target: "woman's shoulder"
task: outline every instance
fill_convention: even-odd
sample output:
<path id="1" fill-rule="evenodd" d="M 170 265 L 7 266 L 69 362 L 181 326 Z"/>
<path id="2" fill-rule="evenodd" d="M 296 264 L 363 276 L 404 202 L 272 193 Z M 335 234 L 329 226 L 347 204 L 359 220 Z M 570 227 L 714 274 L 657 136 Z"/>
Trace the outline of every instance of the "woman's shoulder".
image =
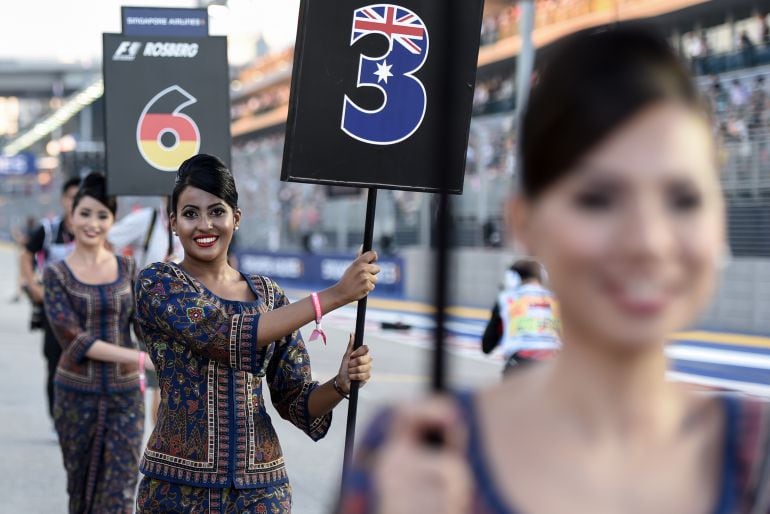
<path id="1" fill-rule="evenodd" d="M 153 295 L 163 295 L 171 293 L 178 293 L 191 292 L 202 293 L 206 291 L 190 276 L 177 265 L 171 263 L 157 262 L 145 267 L 137 274 L 137 292 L 145 291 Z"/>
<path id="2" fill-rule="evenodd" d="M 60 260 L 52 263 L 48 263 L 43 267 L 43 271 L 42 273 L 44 282 L 52 280 L 58 280 L 63 281 L 67 276 L 67 269 L 64 260 Z"/>
<path id="3" fill-rule="evenodd" d="M 127 271 L 130 276 L 134 276 L 136 269 L 136 263 L 135 259 L 131 256 L 126 256 L 115 254 L 118 261 L 120 268 Z"/>
<path id="4" fill-rule="evenodd" d="M 177 266 L 172 263 L 162 262 L 156 262 L 146 266 L 139 271 L 138 276 L 141 278 L 154 279 L 164 277 L 176 277 L 183 278 L 184 274 Z"/>
<path id="5" fill-rule="evenodd" d="M 248 279 L 253 285 L 259 297 L 267 306 L 268 310 L 281 306 L 288 302 L 285 293 L 279 284 L 274 280 L 267 276 L 254 274 L 247 274 Z"/>

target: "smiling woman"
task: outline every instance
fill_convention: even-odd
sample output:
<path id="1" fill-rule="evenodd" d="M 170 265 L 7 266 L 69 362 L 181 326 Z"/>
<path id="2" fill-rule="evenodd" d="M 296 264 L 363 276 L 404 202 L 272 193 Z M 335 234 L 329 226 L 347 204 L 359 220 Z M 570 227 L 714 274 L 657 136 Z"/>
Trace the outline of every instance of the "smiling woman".
<path id="1" fill-rule="evenodd" d="M 130 258 L 118 257 L 105 248 L 107 234 L 114 221 L 117 206 L 115 198 L 106 195 L 104 177 L 93 173 L 84 179 L 72 203 L 71 224 L 75 240 L 74 251 L 62 261 L 50 265 L 44 270 L 45 307 L 52 329 L 63 349 L 55 377 L 54 418 L 67 474 L 70 513 L 103 512 L 127 512 L 131 510 L 138 471 L 138 456 L 141 447 L 144 423 L 144 405 L 140 387 L 141 368 L 153 366 L 137 348 L 129 334 L 134 312 L 133 282 L 135 266 Z"/>
<path id="2" fill-rule="evenodd" d="M 437 399 L 379 417 L 361 449 L 341 511 L 347 514 L 378 512 L 391 514 L 636 513 L 721 514 L 770 514 L 770 407 L 765 403 L 729 395 L 705 395 L 666 380 L 666 343 L 671 333 L 690 325 L 710 299 L 725 244 L 724 205 L 720 189 L 715 148 L 705 111 L 688 73 L 664 38 L 647 27 L 622 25 L 580 32 L 562 39 L 539 56 L 536 78 L 521 128 L 521 185 L 508 213 L 517 237 L 549 273 L 549 285 L 559 303 L 563 349 L 553 361 L 521 369 L 488 390 Z M 427 434 L 444 441 L 441 448 L 425 443 Z"/>
<path id="3" fill-rule="evenodd" d="M 330 426 L 332 409 L 347 397 L 352 379 L 364 383 L 370 378 L 371 360 L 366 345 L 352 352 L 352 337 L 343 353 L 338 375 L 322 385 L 313 380 L 308 355 L 299 328 L 328 312 L 372 292 L 378 271 L 375 252 L 364 253 L 347 268 L 339 284 L 290 305 L 281 288 L 268 277 L 243 275 L 228 264 L 228 247 L 242 219 L 233 175 L 218 158 L 201 154 L 186 160 L 179 169 L 171 201 L 170 222 L 185 249 L 185 257 L 179 265 L 158 263 L 142 270 L 136 287 L 138 324 L 158 370 L 161 398 L 157 424 L 148 442 L 141 467 L 145 476 L 138 489 L 137 512 L 291 512 L 291 491 L 278 437 L 267 414 L 262 393 L 263 383 L 269 387 L 271 400 L 279 413 L 314 440 L 324 437 Z"/>

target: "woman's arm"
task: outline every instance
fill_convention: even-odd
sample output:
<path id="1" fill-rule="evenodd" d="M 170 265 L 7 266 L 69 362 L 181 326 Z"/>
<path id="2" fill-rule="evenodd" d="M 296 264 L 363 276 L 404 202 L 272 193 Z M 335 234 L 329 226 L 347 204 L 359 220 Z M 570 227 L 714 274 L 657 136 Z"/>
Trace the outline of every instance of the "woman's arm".
<path id="1" fill-rule="evenodd" d="M 100 361 L 127 364 L 134 364 L 138 365 L 140 352 L 135 349 L 122 347 L 99 339 L 87 331 L 81 328 L 76 312 L 70 301 L 63 283 L 63 278 L 54 267 L 50 266 L 45 269 L 44 275 L 45 295 L 45 306 L 51 327 L 59 342 L 67 352 L 79 363 L 86 358 Z M 145 368 L 153 369 L 150 360 L 146 359 Z M 129 271 L 132 269 L 129 261 Z"/>
<path id="2" fill-rule="evenodd" d="M 359 256 L 346 270 L 339 282 L 333 286 L 319 293 L 321 308 L 324 314 L 330 312 L 351 302 L 362 298 L 374 290 L 377 281 L 376 276 L 380 268 L 374 264 L 377 258 L 376 252 L 370 251 Z M 261 346 L 267 345 L 301 328 L 315 319 L 314 308 L 311 299 L 307 297 L 294 303 L 285 305 L 272 311 L 262 314 L 260 318 L 260 326 L 257 336 L 257 343 Z"/>
<path id="3" fill-rule="evenodd" d="M 86 357 L 94 360 L 121 364 L 138 365 L 141 351 L 135 349 L 123 347 L 100 340 L 96 340 L 86 353 Z M 154 370 L 154 366 L 149 358 L 144 360 L 145 369 Z"/>
<path id="4" fill-rule="evenodd" d="M 193 351 L 234 368 L 255 373 L 262 369 L 265 348 L 274 342 L 284 339 L 315 318 L 313 306 L 309 298 L 290 305 L 286 302 L 276 303 L 274 309 L 262 314 L 228 315 L 213 302 L 207 299 L 168 264 L 156 263 L 141 271 L 136 286 L 137 324 L 146 343 L 153 333 L 161 332 L 166 337 L 189 346 Z M 328 312 L 365 295 L 374 288 L 379 267 L 371 263 L 376 257 L 375 252 L 367 252 L 354 261 L 337 284 L 319 294 L 323 312 Z M 281 292 L 277 297 L 285 298 Z"/>
<path id="5" fill-rule="evenodd" d="M 492 314 L 482 337 L 482 351 L 487 354 L 492 352 L 498 345 L 502 336 L 502 321 L 499 309 L 499 304 L 496 302 L 492 309 Z"/>
<path id="6" fill-rule="evenodd" d="M 67 292 L 61 270 L 57 265 L 49 265 L 44 270 L 43 276 L 44 292 L 44 306 L 49 323 L 56 338 L 63 349 L 64 353 L 69 355 L 74 361 L 79 363 L 84 360 L 89 349 L 97 341 L 97 337 L 82 328 L 78 316 Z"/>

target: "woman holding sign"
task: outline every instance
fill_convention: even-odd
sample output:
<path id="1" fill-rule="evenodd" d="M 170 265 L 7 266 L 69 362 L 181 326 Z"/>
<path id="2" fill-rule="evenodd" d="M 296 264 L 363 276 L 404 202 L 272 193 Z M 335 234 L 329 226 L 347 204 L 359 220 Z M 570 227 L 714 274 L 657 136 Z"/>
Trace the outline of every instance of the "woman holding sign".
<path id="1" fill-rule="evenodd" d="M 549 283 L 559 303 L 563 349 L 553 361 L 523 369 L 490 389 L 432 400 L 420 406 L 385 414 L 363 445 L 341 510 L 346 514 L 370 512 L 393 514 L 518 513 L 669 513 L 686 514 L 770 513 L 770 409 L 768 404 L 728 395 L 706 395 L 667 380 L 666 342 L 672 333 L 693 323 L 710 299 L 726 251 L 724 202 L 720 188 L 717 154 L 709 117 L 687 72 L 665 39 L 640 28 L 622 26 L 578 33 L 556 43 L 543 57 L 521 129 L 522 183 L 511 213 L 517 236 L 549 271 Z"/>
<path id="2" fill-rule="evenodd" d="M 374 289 L 379 268 L 373 251 L 356 258 L 336 285 L 291 305 L 280 287 L 268 277 L 244 275 L 229 266 L 227 252 L 233 233 L 239 229 L 241 214 L 237 204 L 238 196 L 232 174 L 218 158 L 201 154 L 186 160 L 179 169 L 172 196 L 170 221 L 186 252 L 181 263 L 157 263 L 142 270 L 137 281 L 137 321 L 156 367 L 161 393 L 158 422 L 150 438 L 140 467 L 146 477 L 140 482 L 137 512 L 290 512 L 291 492 L 280 444 L 265 408 L 262 392 L 263 383 L 269 387 L 271 399 L 278 412 L 314 440 L 322 439 L 330 427 L 332 410 L 349 392 L 352 379 L 365 383 L 370 378 L 371 358 L 365 345 L 352 352 L 352 337 L 342 358 L 338 375 L 322 385 L 312 380 L 309 358 L 299 328 L 315 319 L 317 327 L 310 339 L 327 338 L 320 326 L 321 315 L 369 294 Z"/>

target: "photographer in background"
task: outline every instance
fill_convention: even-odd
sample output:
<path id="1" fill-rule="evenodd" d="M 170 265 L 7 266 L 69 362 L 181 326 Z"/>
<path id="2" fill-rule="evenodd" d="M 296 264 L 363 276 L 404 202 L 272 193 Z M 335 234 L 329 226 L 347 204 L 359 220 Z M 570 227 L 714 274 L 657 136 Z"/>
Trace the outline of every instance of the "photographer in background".
<path id="1" fill-rule="evenodd" d="M 526 364 L 550 358 L 560 348 L 559 322 L 556 313 L 556 301 L 550 290 L 544 286 L 544 270 L 539 262 L 523 259 L 515 262 L 506 273 L 505 285 L 492 309 L 492 314 L 482 338 L 482 349 L 484 353 L 491 353 L 497 346 L 501 346 L 506 362 L 503 372 L 508 373 Z"/>
<path id="2" fill-rule="evenodd" d="M 42 304 L 43 300 L 43 287 L 40 277 L 44 265 L 62 260 L 69 254 L 74 246 L 74 238 L 70 228 L 70 218 L 73 199 L 79 188 L 80 178 L 69 178 L 62 186 L 60 200 L 63 216 L 52 219 L 43 219 L 38 227 L 32 232 L 20 257 L 21 286 L 32 302 L 32 312 L 30 323 L 30 330 L 44 330 L 43 351 L 47 364 L 47 391 L 49 415 L 53 415 L 53 378 L 62 350 L 46 319 Z"/>

